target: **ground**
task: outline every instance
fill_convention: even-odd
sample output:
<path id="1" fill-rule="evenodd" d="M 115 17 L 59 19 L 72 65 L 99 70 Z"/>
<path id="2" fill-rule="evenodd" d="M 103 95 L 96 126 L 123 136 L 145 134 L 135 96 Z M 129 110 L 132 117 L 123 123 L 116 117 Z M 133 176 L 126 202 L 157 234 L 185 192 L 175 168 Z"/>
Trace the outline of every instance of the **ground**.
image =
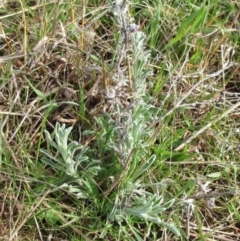
<path id="1" fill-rule="evenodd" d="M 240 4 L 236 1 L 198 1 L 194 0 L 176 1 L 100 1 L 96 0 L 16 1 L 5 0 L 0 3 L 0 122 L 1 126 L 0 147 L 0 240 L 67 240 L 71 241 L 94 240 L 239 240 L 240 219 L 239 212 L 239 163 L 240 57 L 239 53 L 240 43 Z"/>

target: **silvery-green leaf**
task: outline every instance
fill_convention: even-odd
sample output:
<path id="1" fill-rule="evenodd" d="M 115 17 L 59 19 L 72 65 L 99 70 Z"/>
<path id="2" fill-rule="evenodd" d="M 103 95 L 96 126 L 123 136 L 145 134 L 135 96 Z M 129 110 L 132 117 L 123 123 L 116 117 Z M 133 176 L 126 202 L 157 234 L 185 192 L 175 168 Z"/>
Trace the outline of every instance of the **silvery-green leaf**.
<path id="1" fill-rule="evenodd" d="M 52 139 L 49 132 L 45 130 L 44 129 L 45 136 L 48 143 L 52 146 L 57 149 L 58 148 L 56 144 Z"/>

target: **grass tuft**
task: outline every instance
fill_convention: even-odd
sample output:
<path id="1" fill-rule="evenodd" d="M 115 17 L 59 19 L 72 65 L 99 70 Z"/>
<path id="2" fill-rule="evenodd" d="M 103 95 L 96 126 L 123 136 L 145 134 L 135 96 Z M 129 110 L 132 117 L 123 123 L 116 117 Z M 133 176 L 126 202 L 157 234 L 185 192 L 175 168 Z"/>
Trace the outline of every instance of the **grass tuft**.
<path id="1" fill-rule="evenodd" d="M 239 4 L 235 1 L 202 1 L 190 0 L 181 2 L 167 1 L 76 1 L 19 1 L 0 2 L 0 175 L 1 179 L 0 228 L 0 240 L 67 240 L 71 241 L 90 240 L 238 240 L 239 214 L 238 202 L 239 190 L 239 95 L 239 17 Z"/>

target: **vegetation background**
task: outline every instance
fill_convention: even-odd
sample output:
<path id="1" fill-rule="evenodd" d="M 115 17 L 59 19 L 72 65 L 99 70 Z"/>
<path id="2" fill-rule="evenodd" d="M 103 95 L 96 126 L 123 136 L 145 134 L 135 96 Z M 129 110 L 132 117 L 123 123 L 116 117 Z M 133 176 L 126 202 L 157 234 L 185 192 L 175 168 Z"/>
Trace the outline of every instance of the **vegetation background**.
<path id="1" fill-rule="evenodd" d="M 239 172 L 240 62 L 240 2 L 232 0 L 178 0 L 174 1 L 146 0 L 118 1 L 98 0 L 1 0 L 0 5 L 0 216 L 0 240 L 42 240 L 67 240 L 72 241 L 93 240 L 239 240 L 240 227 L 239 202 Z"/>

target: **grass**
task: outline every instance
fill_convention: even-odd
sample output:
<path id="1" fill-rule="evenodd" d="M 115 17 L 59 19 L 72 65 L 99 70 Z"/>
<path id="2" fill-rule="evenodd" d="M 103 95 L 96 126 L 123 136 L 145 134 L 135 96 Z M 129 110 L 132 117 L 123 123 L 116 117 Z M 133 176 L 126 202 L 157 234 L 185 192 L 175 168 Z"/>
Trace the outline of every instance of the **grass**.
<path id="1" fill-rule="evenodd" d="M 28 1 L 2 1 L 0 11 L 0 121 L 1 125 L 0 148 L 1 201 L 0 206 L 0 240 L 67 240 L 72 241 L 95 240 L 239 240 L 239 123 L 239 51 L 239 4 L 233 0 L 219 1 L 132 1 L 114 4 L 110 1 Z"/>

